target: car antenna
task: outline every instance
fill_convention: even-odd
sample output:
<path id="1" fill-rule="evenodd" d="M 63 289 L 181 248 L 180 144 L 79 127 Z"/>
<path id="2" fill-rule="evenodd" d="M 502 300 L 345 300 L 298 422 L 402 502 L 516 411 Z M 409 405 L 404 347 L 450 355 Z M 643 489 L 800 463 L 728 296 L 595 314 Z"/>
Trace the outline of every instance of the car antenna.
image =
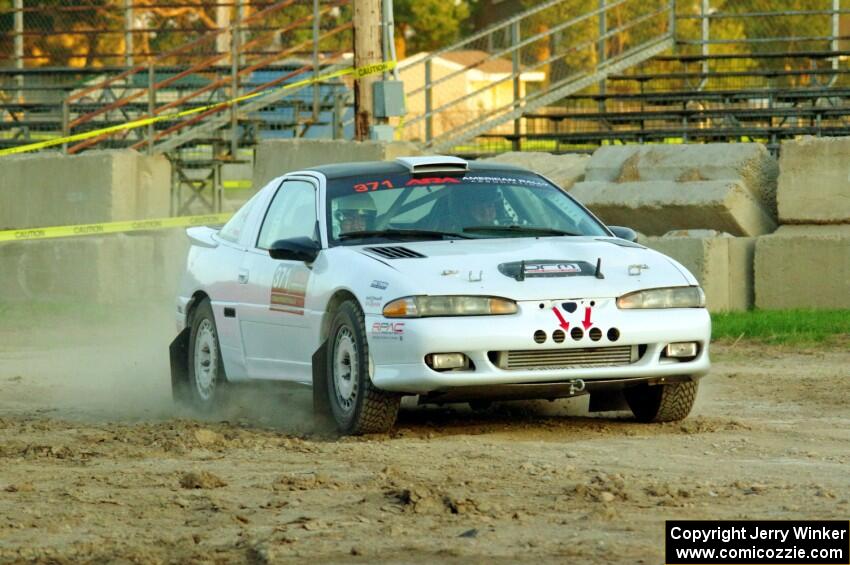
<path id="1" fill-rule="evenodd" d="M 521 260 L 519 270 L 516 276 L 516 281 L 521 282 L 525 280 L 525 267 L 526 265 L 525 260 Z"/>
<path id="2" fill-rule="evenodd" d="M 598 258 L 597 261 L 595 273 L 595 277 L 598 279 L 603 279 L 606 277 L 602 274 L 601 269 L 601 258 Z"/>

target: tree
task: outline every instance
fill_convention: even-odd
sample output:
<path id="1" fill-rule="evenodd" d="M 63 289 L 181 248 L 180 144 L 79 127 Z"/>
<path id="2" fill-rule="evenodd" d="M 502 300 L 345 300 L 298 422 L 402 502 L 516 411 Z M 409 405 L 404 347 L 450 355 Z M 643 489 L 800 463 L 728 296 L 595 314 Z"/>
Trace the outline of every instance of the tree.
<path id="1" fill-rule="evenodd" d="M 465 0 L 394 0 L 394 9 L 397 55 L 398 59 L 403 59 L 409 54 L 424 50 L 431 51 L 445 46 L 458 39 L 462 23 L 469 15 L 469 2 Z"/>

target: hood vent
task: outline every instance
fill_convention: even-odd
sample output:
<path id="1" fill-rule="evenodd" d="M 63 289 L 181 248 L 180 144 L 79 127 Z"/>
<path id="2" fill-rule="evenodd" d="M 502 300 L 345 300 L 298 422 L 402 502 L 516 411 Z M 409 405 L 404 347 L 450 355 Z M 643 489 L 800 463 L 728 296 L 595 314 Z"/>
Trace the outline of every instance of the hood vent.
<path id="1" fill-rule="evenodd" d="M 399 246 L 384 246 L 382 247 L 365 247 L 364 250 L 365 251 L 375 254 L 387 259 L 419 258 L 423 258 L 426 256 L 407 248 Z"/>

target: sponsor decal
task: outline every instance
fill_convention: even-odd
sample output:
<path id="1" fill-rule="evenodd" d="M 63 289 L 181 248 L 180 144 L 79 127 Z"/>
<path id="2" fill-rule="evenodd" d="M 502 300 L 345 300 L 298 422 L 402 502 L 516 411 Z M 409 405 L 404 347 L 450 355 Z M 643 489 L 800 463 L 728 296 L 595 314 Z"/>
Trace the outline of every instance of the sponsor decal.
<path id="1" fill-rule="evenodd" d="M 644 264 L 633 264 L 628 266 L 628 274 L 631 276 L 640 276 L 643 269 L 649 269 L 648 265 Z"/>
<path id="2" fill-rule="evenodd" d="M 424 178 L 412 178 L 405 183 L 405 186 L 412 186 L 438 184 L 460 184 L 461 181 L 453 177 L 426 177 Z"/>
<path id="3" fill-rule="evenodd" d="M 543 187 L 548 186 L 545 182 L 533 179 L 528 179 L 516 177 L 492 176 L 472 175 L 468 175 L 462 178 L 465 182 L 474 183 L 499 184 L 508 184 L 534 186 L 539 186 Z"/>
<path id="4" fill-rule="evenodd" d="M 448 270 L 444 270 L 441 272 L 441 276 L 453 276 L 459 274 L 460 270 L 452 270 L 446 269 Z"/>
<path id="5" fill-rule="evenodd" d="M 568 277 L 573 276 L 594 276 L 596 271 L 594 266 L 585 261 L 569 260 L 535 260 L 518 261 L 500 264 L 498 268 L 501 273 L 522 282 L 526 278 Z"/>
<path id="6" fill-rule="evenodd" d="M 371 337 L 374 339 L 382 339 L 403 341 L 405 322 L 373 322 L 371 329 Z"/>
<path id="7" fill-rule="evenodd" d="M 274 274 L 270 294 L 270 310 L 295 315 L 304 315 L 305 297 L 311 271 L 302 265 L 294 265 L 280 264 Z"/>
<path id="8" fill-rule="evenodd" d="M 526 263 L 525 266 L 524 272 L 526 276 L 542 276 L 556 274 L 575 274 L 581 272 L 581 267 L 575 263 Z"/>
<path id="9" fill-rule="evenodd" d="M 380 308 L 383 301 L 382 296 L 367 296 L 365 299 L 365 306 L 371 308 Z"/>
<path id="10" fill-rule="evenodd" d="M 370 285 L 371 288 L 375 288 L 377 289 L 384 290 L 388 287 L 388 283 L 384 281 L 374 280 L 373 280 Z"/>

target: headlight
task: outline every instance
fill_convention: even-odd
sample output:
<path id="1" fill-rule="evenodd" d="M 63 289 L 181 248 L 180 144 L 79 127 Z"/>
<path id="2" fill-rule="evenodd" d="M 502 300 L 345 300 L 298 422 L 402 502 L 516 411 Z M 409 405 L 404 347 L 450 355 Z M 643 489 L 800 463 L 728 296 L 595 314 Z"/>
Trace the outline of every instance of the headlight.
<path id="1" fill-rule="evenodd" d="M 392 318 L 402 318 L 448 316 L 502 315 L 517 313 L 517 306 L 515 302 L 504 298 L 480 296 L 413 296 L 396 299 L 386 304 L 383 310 L 383 315 Z"/>
<path id="2" fill-rule="evenodd" d="M 623 309 L 651 309 L 674 308 L 699 308 L 705 306 L 705 295 L 701 288 L 697 286 L 683 287 L 664 288 L 644 290 L 631 293 L 622 296 L 617 299 L 617 307 Z"/>

